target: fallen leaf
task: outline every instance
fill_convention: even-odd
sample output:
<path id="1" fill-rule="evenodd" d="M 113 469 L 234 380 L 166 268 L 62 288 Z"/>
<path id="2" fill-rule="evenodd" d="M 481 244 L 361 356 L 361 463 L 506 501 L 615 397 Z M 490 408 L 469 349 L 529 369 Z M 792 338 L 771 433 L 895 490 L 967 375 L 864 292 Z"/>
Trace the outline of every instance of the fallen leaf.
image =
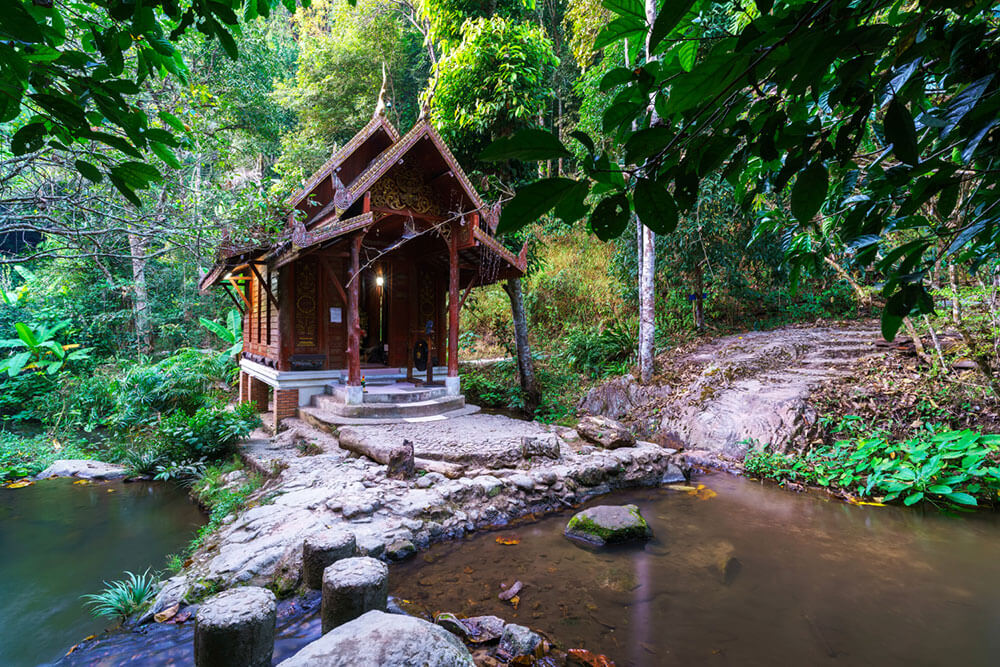
<path id="1" fill-rule="evenodd" d="M 577 665 L 584 667 L 614 667 L 615 663 L 603 655 L 593 653 L 583 649 L 569 649 L 567 653 L 569 660 L 568 664 Z"/>
<path id="2" fill-rule="evenodd" d="M 179 612 L 179 603 L 177 603 L 172 606 L 154 615 L 154 621 L 158 623 L 163 623 L 174 617 Z"/>
<path id="3" fill-rule="evenodd" d="M 84 479 L 80 479 L 73 482 L 74 485 L 86 485 L 91 484 L 91 480 Z"/>
<path id="4" fill-rule="evenodd" d="M 520 601 L 520 597 L 518 595 L 514 595 L 509 601 L 512 605 L 515 610 L 517 609 Z"/>
<path id="5" fill-rule="evenodd" d="M 520 538 L 516 536 L 498 536 L 495 541 L 499 544 L 504 545 L 516 545 L 520 544 Z"/>
<path id="6" fill-rule="evenodd" d="M 115 491 L 115 489 L 109 489 L 108 488 L 107 493 L 114 493 Z"/>
<path id="7" fill-rule="evenodd" d="M 192 617 L 192 613 L 189 609 L 176 614 L 173 618 L 166 622 L 172 624 L 182 624 L 188 620 Z"/>
<path id="8" fill-rule="evenodd" d="M 25 488 L 34 484 L 34 482 L 27 479 L 24 479 L 8 484 L 6 488 L 13 489 Z"/>

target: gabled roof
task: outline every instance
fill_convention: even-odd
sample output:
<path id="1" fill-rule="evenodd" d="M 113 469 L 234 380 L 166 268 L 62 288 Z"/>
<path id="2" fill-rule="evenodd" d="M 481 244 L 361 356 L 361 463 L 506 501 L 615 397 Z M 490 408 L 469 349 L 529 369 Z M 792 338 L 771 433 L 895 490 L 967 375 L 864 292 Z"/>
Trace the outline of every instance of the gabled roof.
<path id="1" fill-rule="evenodd" d="M 307 180 L 305 184 L 286 201 L 286 205 L 291 208 L 296 206 L 311 193 L 321 181 L 335 171 L 338 166 L 344 162 L 380 132 L 385 133 L 393 145 L 401 139 L 398 131 L 383 114 L 376 114 L 369 123 L 337 151 Z"/>
<path id="2" fill-rule="evenodd" d="M 347 196 L 342 201 L 346 202 L 345 210 L 360 197 L 400 159 L 404 157 L 422 139 L 426 138 L 432 141 L 437 150 L 474 206 L 474 210 L 484 210 L 486 206 L 472 185 L 467 176 L 444 141 L 426 118 L 420 118 L 409 132 L 396 142 L 373 162 L 360 176 L 347 186 Z"/>

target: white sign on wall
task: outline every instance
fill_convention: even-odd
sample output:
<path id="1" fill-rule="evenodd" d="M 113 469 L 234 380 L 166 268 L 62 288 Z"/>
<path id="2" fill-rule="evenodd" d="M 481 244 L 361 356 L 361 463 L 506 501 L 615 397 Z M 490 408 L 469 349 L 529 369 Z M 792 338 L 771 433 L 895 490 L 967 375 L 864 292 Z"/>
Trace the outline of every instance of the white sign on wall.
<path id="1" fill-rule="evenodd" d="M 332 307 L 329 309 L 330 313 L 330 323 L 342 323 L 342 309 L 338 307 Z"/>

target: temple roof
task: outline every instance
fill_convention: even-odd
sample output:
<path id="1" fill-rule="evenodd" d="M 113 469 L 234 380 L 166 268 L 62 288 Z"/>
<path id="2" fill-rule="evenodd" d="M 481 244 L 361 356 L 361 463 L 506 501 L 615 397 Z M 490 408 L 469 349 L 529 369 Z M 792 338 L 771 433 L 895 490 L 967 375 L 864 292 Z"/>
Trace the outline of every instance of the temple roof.
<path id="1" fill-rule="evenodd" d="M 281 266 L 311 248 L 328 243 L 352 232 L 404 218 L 419 219 L 423 225 L 440 225 L 453 222 L 470 228 L 465 236 L 467 246 L 495 256 L 517 274 L 523 274 L 526 267 L 525 253 L 514 255 L 492 236 L 499 214 L 499 207 L 486 205 L 441 137 L 425 117 L 421 119 L 402 137 L 382 113 L 376 113 L 373 119 L 323 165 L 288 199 L 291 240 L 271 247 L 237 252 L 220 252 L 219 261 L 202 280 L 201 287 L 205 289 L 220 281 L 225 273 L 249 261 L 261 261 Z"/>

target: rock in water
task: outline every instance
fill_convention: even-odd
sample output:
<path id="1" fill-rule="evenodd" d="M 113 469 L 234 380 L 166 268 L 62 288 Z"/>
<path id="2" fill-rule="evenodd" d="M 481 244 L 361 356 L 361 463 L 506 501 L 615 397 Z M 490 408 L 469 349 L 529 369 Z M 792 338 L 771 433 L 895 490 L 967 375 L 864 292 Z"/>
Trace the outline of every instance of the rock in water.
<path id="1" fill-rule="evenodd" d="M 633 434 L 621 423 L 609 418 L 601 416 L 585 416 L 578 424 L 576 429 L 582 438 L 607 449 L 613 449 L 621 447 L 630 447 L 636 445 L 636 440 Z"/>
<path id="2" fill-rule="evenodd" d="M 225 591 L 206 600 L 197 611 L 195 622 L 194 641 L 194 655 L 196 667 L 263 667 L 271 665 L 276 623 L 276 598 L 270 590 L 256 587 L 240 587 Z"/>
<path id="3" fill-rule="evenodd" d="M 279 667 L 473 667 L 474 663 L 471 655 L 461 641 L 445 629 L 418 618 L 385 613 L 378 611 L 369 611 L 356 619 L 341 625 L 305 647 L 292 657 L 280 663 Z"/>
<path id="4" fill-rule="evenodd" d="M 323 576 L 321 609 L 322 629 L 325 633 L 372 610 L 384 611 L 387 607 L 388 587 L 388 567 L 380 561 L 369 557 L 354 557 L 340 560 L 326 568 Z"/>
<path id="5" fill-rule="evenodd" d="M 536 649 L 542 641 L 541 636 L 524 626 L 513 624 L 507 624 L 504 628 L 498 648 L 498 655 L 508 660 L 518 656 L 533 656 Z"/>
<path id="6" fill-rule="evenodd" d="M 307 586 L 312 589 L 318 589 L 322 587 L 323 574 L 326 568 L 338 560 L 355 556 L 356 549 L 356 539 L 353 533 L 345 529 L 333 528 L 315 533 L 304 540 L 303 547 L 303 578 Z"/>
<path id="7" fill-rule="evenodd" d="M 47 468 L 36 476 L 36 479 L 45 479 L 53 477 L 73 477 L 82 479 L 103 480 L 119 479 L 126 476 L 126 469 L 121 466 L 94 460 L 78 459 L 61 459 L 55 461 Z"/>
<path id="8" fill-rule="evenodd" d="M 652 530 L 641 515 L 637 506 L 631 504 L 622 506 L 605 505 L 593 507 L 575 514 L 568 523 L 564 533 L 568 537 L 580 539 L 599 545 L 647 539 L 652 536 Z"/>

